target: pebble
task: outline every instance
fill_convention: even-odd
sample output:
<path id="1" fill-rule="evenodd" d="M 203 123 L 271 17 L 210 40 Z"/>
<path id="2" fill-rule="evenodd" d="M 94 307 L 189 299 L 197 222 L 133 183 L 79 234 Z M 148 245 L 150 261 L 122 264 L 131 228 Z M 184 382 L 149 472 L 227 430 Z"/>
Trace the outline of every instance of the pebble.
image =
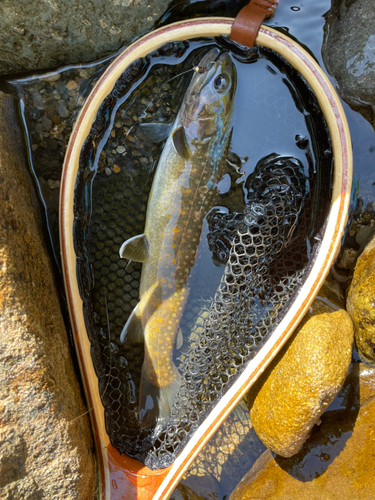
<path id="1" fill-rule="evenodd" d="M 50 132 L 50 136 L 55 139 L 58 140 L 62 140 L 63 138 L 63 131 L 65 130 L 65 126 L 63 125 L 56 125 Z"/>
<path id="2" fill-rule="evenodd" d="M 359 230 L 356 235 L 356 241 L 359 246 L 361 246 L 365 244 L 367 239 L 373 231 L 372 227 L 368 226 L 361 226 Z"/>
<path id="3" fill-rule="evenodd" d="M 69 112 L 64 104 L 60 104 L 57 109 L 58 113 L 59 114 L 61 118 L 68 118 L 69 116 Z"/>
<path id="4" fill-rule="evenodd" d="M 121 172 L 121 167 L 116 164 L 115 164 L 112 169 L 114 173 L 118 173 Z"/>
<path id="5" fill-rule="evenodd" d="M 91 74 L 89 70 L 87 69 L 82 69 L 79 74 L 82 78 L 88 78 Z"/>
<path id="6" fill-rule="evenodd" d="M 33 102 L 34 106 L 38 108 L 42 108 L 44 104 L 44 100 L 42 96 L 43 95 L 38 94 L 33 96 Z"/>
<path id="7" fill-rule="evenodd" d="M 62 94 L 64 93 L 66 89 L 66 85 L 65 85 L 64 81 L 58 81 L 56 84 L 56 88 L 60 94 Z"/>
<path id="8" fill-rule="evenodd" d="M 78 87 L 77 83 L 73 80 L 70 80 L 66 85 L 66 86 L 69 91 L 77 89 Z"/>
<path id="9" fill-rule="evenodd" d="M 126 150 L 124 146 L 118 146 L 116 150 L 118 152 L 116 153 L 123 154 Z"/>
<path id="10" fill-rule="evenodd" d="M 354 268 L 357 256 L 357 252 L 355 249 L 351 248 L 346 248 L 344 251 L 342 256 L 338 265 L 341 269 L 352 269 Z"/>
<path id="11" fill-rule="evenodd" d="M 60 181 L 58 180 L 53 180 L 49 179 L 48 181 L 47 179 L 47 183 L 51 189 L 58 189 L 60 186 Z"/>
<path id="12" fill-rule="evenodd" d="M 34 107 L 30 109 L 29 113 L 30 117 L 34 120 L 38 120 L 43 115 L 43 111 L 42 110 L 35 107 Z"/>
<path id="13" fill-rule="evenodd" d="M 60 73 L 56 73 L 49 76 L 44 77 L 40 80 L 42 80 L 46 82 L 55 82 L 61 79 L 61 75 Z"/>
<path id="14" fill-rule="evenodd" d="M 112 174 L 112 170 L 108 167 L 106 167 L 105 170 L 106 175 L 109 176 Z"/>
<path id="15" fill-rule="evenodd" d="M 42 118 L 42 125 L 44 129 L 48 132 L 52 129 L 53 125 L 52 119 L 51 121 L 46 115 L 43 115 Z"/>

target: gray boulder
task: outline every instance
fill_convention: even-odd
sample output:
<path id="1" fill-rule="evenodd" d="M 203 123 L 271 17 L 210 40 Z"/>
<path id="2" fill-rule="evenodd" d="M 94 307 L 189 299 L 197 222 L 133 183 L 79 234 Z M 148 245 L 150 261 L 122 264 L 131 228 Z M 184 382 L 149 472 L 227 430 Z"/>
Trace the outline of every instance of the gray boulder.
<path id="1" fill-rule="evenodd" d="M 375 126 L 375 9 L 373 0 L 332 0 L 331 9 L 326 16 L 325 34 L 322 52 L 324 62 L 329 73 L 336 79 L 341 97 L 353 108 L 361 112 L 366 119 Z"/>
<path id="2" fill-rule="evenodd" d="M 166 9 L 170 2 L 166 0 L 52 0 L 45 1 L 25 0 L 1 0 L 0 5 L 0 74 L 13 74 L 26 71 L 51 68 L 68 63 L 88 62 L 117 51 L 120 47 L 152 29 L 155 22 Z"/>

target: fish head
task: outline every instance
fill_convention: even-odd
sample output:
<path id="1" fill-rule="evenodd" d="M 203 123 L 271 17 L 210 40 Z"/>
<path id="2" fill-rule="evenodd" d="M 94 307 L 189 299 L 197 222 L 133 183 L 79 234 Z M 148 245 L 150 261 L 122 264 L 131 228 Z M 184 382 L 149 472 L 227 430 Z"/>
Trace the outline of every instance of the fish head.
<path id="1" fill-rule="evenodd" d="M 213 135 L 220 131 L 227 131 L 233 107 L 233 101 L 237 83 L 237 75 L 235 66 L 228 52 L 224 52 L 217 48 L 213 48 L 202 58 L 198 66 L 199 70 L 194 75 L 185 96 L 185 103 L 183 103 L 181 121 L 183 126 L 188 132 L 190 136 L 199 139 L 204 139 Z"/>

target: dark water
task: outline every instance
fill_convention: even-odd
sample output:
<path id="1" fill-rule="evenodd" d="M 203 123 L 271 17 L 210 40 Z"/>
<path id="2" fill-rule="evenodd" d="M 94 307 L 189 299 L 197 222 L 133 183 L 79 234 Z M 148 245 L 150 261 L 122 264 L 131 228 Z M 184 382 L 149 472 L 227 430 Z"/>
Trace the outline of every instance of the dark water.
<path id="1" fill-rule="evenodd" d="M 137 303 L 142 266 L 119 259 L 118 253 L 122 242 L 143 232 L 145 222 L 147 201 L 157 161 L 163 145 L 154 145 L 142 131 L 142 125 L 147 122 L 162 123 L 173 121 L 190 77 L 189 71 L 214 44 L 215 40 L 207 39 L 167 45 L 149 59 L 139 61 L 120 79 L 100 110 L 82 150 L 75 200 L 75 226 L 78 273 L 85 302 L 84 313 L 87 319 L 92 355 L 105 408 L 106 427 L 112 443 L 120 450 L 138 458 L 152 468 L 167 466 L 174 459 L 194 427 L 182 424 L 176 415 L 174 424 L 180 431 L 172 430 L 143 429 L 137 418 L 138 400 L 144 344 L 121 343 L 119 339 L 123 327 Z M 308 181 L 307 194 L 295 236 L 300 235 L 302 246 L 295 245 L 296 255 L 288 249 L 280 272 L 273 268 L 273 282 L 258 287 L 271 297 L 265 307 L 257 300 L 253 313 L 259 322 L 275 323 L 281 304 L 285 304 L 301 279 L 301 273 L 316 245 L 315 235 L 322 227 L 329 203 L 316 212 L 317 199 L 329 200 L 332 159 L 324 119 L 308 87 L 295 71 L 271 51 L 254 49 L 246 63 L 234 58 L 237 71 L 238 85 L 233 104 L 233 115 L 229 128 L 231 132 L 231 154 L 236 156 L 242 171 L 233 178 L 226 167 L 219 178 L 217 202 L 210 208 L 225 215 L 243 211 L 255 167 L 271 155 L 278 158 L 293 157 Z M 203 317 L 219 284 L 227 258 L 221 262 L 213 255 L 209 244 L 210 210 L 201 227 L 195 229 L 197 255 L 186 285 L 191 289 L 181 321 L 183 347 L 176 355 L 175 363 L 187 377 L 193 369 L 187 361 L 200 337 L 198 330 L 202 330 Z M 210 403 L 193 412 L 200 423 L 205 413 L 222 393 L 234 375 L 228 367 L 227 383 L 210 396 Z M 249 359 L 250 351 L 236 364 L 237 370 Z M 258 329 L 258 342 L 268 333 L 268 328 Z M 112 344 L 108 344 L 106 308 L 110 327 Z M 291 270 L 289 262 L 299 263 L 297 268 Z M 179 404 L 179 391 L 172 409 Z M 184 406 L 183 417 L 187 415 L 188 408 Z M 174 443 L 169 443 L 168 436 L 173 436 Z M 201 392 L 198 387 L 195 396 Z"/>
<path id="2" fill-rule="evenodd" d="M 271 66 L 274 72 L 269 71 L 270 62 L 262 59 L 244 69 L 242 64 L 236 63 L 240 75 L 237 96 L 251 95 L 253 99 L 246 100 L 246 112 L 235 106 L 233 120 L 235 124 L 233 136 L 233 149 L 239 157 L 250 159 L 244 164 L 246 175 L 252 172 L 258 160 L 271 152 L 292 155 L 300 159 L 308 172 L 306 152 L 297 145 L 296 136 L 305 137 L 309 135 L 303 115 L 295 112 L 295 103 L 288 88 L 283 81 L 282 71 L 275 65 Z M 242 436 L 235 452 L 225 453 L 216 464 L 212 464 L 213 450 L 223 446 L 222 437 L 215 436 L 192 467 L 185 483 L 206 498 L 224 498 L 228 496 L 244 473 L 250 468 L 263 449 L 256 437 L 248 428 L 246 413 L 237 412 L 232 418 L 237 423 L 236 433 Z M 97 66 L 92 65 L 91 75 L 82 74 L 70 116 L 61 120 L 66 126 L 56 149 L 40 146 L 31 153 L 36 177 L 39 181 L 40 194 L 45 203 L 49 227 L 56 255 L 58 256 L 56 188 L 52 189 L 46 182 L 59 180 L 65 145 L 74 121 L 85 97 L 98 77 L 97 68 L 101 71 L 109 62 L 104 61 Z M 265 23 L 287 33 L 306 47 L 316 58 L 323 68 L 321 49 L 323 37 L 324 15 L 330 7 L 330 1 L 298 2 L 283 0 L 278 7 L 274 18 Z M 370 124 L 359 114 L 343 103 L 352 136 L 354 159 L 354 172 L 359 184 L 359 196 L 363 201 L 363 207 L 375 200 L 374 172 L 375 134 Z M 126 316 L 118 300 L 134 306 L 137 301 L 136 295 L 132 294 L 139 285 L 140 266 L 125 270 L 125 262 L 122 268 L 123 273 L 114 290 L 107 290 L 111 325 L 114 339 L 118 337 Z M 241 2 L 209 2 L 205 1 L 187 2 L 175 1 L 162 22 L 170 22 L 193 15 L 233 15 Z M 39 77 L 17 83 L 26 105 L 26 120 L 29 128 L 31 145 L 36 145 L 32 130 L 39 121 L 34 109 L 46 109 L 48 102 L 34 102 L 32 97 L 40 95 L 40 90 L 50 91 L 48 82 L 42 82 Z M 107 137 L 102 144 L 106 159 L 98 157 L 98 175 L 92 189 L 100 191 L 100 175 L 108 186 L 118 182 L 112 166 L 124 167 L 125 157 L 116 151 L 119 144 Z M 111 247 L 114 255 L 128 233 L 138 233 L 143 221 L 138 219 L 138 227 L 133 227 L 130 232 L 112 235 L 112 245 L 100 245 L 100 238 L 91 241 L 98 256 L 97 262 L 102 262 L 102 268 L 119 265 L 105 252 Z M 139 179 L 139 186 L 144 186 L 146 177 L 160 154 L 157 150 L 147 150 L 141 145 L 142 156 L 130 158 L 133 162 L 145 157 L 149 162 L 144 173 L 145 179 Z M 61 71 L 62 79 L 65 83 L 76 79 L 80 72 L 90 64 L 77 69 L 73 67 Z M 103 329 L 101 342 L 112 355 L 118 355 L 121 348 L 116 339 L 109 350 L 107 336 Z M 109 207 L 103 213 L 107 229 L 113 218 L 118 217 L 111 197 Z M 99 312 L 103 317 L 103 285 L 99 294 L 100 282 L 94 289 Z M 168 119 L 168 108 L 173 108 L 168 101 L 168 95 L 160 96 L 163 118 Z M 139 378 L 128 382 L 128 394 L 136 399 Z M 96 236 L 100 234 L 101 218 L 92 221 Z M 45 166 L 52 156 L 59 157 L 52 170 Z M 135 363 L 142 363 L 142 350 L 132 357 Z M 130 128 L 134 122 L 117 127 L 114 119 L 114 129 Z M 212 259 L 207 251 L 204 262 L 211 265 Z M 123 182 L 129 182 L 130 171 L 125 171 Z M 127 363 L 127 357 L 120 353 L 121 363 Z M 275 125 L 270 133 L 268 125 L 271 120 Z M 214 274 L 221 269 L 212 265 L 212 270 Z M 132 191 L 137 185 L 137 179 L 133 180 Z M 103 373 L 109 368 L 105 362 Z M 231 426 L 225 429 L 230 434 Z M 142 114 L 141 110 L 133 110 L 137 113 Z"/>

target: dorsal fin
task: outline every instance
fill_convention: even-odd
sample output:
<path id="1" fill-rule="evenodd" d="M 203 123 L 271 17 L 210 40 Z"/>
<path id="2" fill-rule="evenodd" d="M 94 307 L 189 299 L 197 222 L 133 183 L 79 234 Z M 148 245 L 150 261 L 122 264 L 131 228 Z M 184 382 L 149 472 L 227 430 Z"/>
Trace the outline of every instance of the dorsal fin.
<path id="1" fill-rule="evenodd" d="M 192 155 L 191 151 L 186 135 L 184 127 L 180 126 L 172 132 L 172 140 L 174 147 L 176 151 L 182 158 L 186 160 L 190 159 L 191 155 Z"/>
<path id="2" fill-rule="evenodd" d="M 145 262 L 149 254 L 149 246 L 147 238 L 145 234 L 141 234 L 133 237 L 125 241 L 121 247 L 119 251 L 120 257 L 128 259 L 132 261 L 139 262 Z"/>

